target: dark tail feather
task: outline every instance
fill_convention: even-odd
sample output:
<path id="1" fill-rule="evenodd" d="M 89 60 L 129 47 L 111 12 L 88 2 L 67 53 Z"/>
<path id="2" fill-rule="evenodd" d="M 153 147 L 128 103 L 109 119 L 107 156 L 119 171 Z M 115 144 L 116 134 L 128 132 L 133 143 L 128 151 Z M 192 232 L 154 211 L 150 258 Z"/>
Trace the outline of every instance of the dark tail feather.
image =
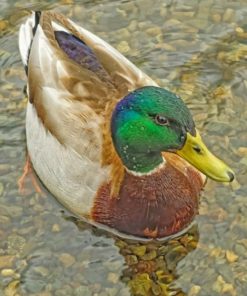
<path id="1" fill-rule="evenodd" d="M 38 23 L 39 25 L 41 15 L 41 11 L 37 11 L 33 12 L 35 13 L 35 22 L 32 32 L 33 30 L 33 37 L 35 34 L 37 29 Z"/>
<path id="2" fill-rule="evenodd" d="M 35 14 L 35 21 L 34 26 L 32 30 L 33 34 L 34 37 L 40 20 L 41 15 L 41 11 L 36 11 L 34 12 Z M 29 57 L 32 44 L 32 40 L 31 42 L 28 50 L 28 59 L 29 61 Z M 26 74 L 27 76 L 28 74 L 28 67 L 26 64 L 24 67 Z"/>

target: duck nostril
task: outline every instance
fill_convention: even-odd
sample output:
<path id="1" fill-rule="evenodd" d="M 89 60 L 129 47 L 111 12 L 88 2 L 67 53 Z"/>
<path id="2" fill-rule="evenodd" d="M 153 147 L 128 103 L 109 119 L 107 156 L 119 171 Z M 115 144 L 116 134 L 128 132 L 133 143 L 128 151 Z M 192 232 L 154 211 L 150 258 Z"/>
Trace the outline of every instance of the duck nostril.
<path id="1" fill-rule="evenodd" d="M 232 182 L 233 181 L 235 177 L 233 173 L 229 171 L 228 170 L 227 175 L 228 175 L 230 180 L 228 181 Z"/>
<path id="2" fill-rule="evenodd" d="M 193 146 L 193 150 L 199 154 L 201 154 L 201 152 L 202 152 L 200 147 L 197 145 L 195 146 Z"/>

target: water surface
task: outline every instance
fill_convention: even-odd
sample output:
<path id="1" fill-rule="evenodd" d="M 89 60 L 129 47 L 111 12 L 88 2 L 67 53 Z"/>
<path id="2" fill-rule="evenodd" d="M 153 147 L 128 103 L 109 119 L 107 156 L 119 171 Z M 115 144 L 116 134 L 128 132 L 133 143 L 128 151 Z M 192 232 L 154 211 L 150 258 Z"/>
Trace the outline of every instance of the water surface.
<path id="1" fill-rule="evenodd" d="M 1 72 L 0 107 L 0 295 L 34 295 L 38 296 L 89 295 L 190 295 L 208 296 L 219 295 L 247 295 L 247 187 L 246 183 L 247 171 L 246 123 L 247 117 L 246 99 L 247 81 L 247 1 L 208 0 L 159 1 L 82 1 L 78 2 L 70 0 L 58 1 L 12 1 L 2 0 L 0 16 L 0 66 Z M 160 84 L 182 96 L 192 111 L 197 125 L 209 147 L 236 171 L 237 181 L 230 185 L 219 184 L 209 180 L 201 198 L 200 214 L 196 219 L 196 224 L 182 237 L 160 244 L 151 243 L 142 244 L 121 240 L 75 219 L 43 188 L 44 195 L 36 194 L 28 179 L 26 195 L 19 195 L 17 181 L 21 174 L 26 155 L 25 132 L 25 113 L 26 99 L 23 91 L 26 80 L 17 47 L 19 25 L 24 21 L 30 9 L 53 9 L 64 14 L 109 42 Z"/>

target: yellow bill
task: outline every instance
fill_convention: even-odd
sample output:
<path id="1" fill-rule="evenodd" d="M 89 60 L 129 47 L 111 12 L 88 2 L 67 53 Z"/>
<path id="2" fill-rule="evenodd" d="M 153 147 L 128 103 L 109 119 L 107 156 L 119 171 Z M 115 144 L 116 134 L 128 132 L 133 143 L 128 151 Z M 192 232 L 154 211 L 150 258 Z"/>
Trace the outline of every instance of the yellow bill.
<path id="1" fill-rule="evenodd" d="M 187 138 L 185 144 L 182 149 L 175 152 L 180 156 L 186 160 L 196 168 L 210 178 L 216 181 L 223 182 L 229 182 L 233 181 L 234 177 L 234 173 L 226 164 L 211 153 L 203 142 L 198 131 L 196 131 L 196 135 L 195 137 L 188 133 L 187 134 Z"/>

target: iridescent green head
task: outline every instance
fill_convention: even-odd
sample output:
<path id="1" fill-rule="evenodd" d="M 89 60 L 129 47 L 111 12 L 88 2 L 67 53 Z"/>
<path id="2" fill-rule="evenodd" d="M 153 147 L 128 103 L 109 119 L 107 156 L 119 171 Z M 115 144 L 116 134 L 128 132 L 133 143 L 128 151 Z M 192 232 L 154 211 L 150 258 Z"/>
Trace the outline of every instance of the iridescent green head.
<path id="1" fill-rule="evenodd" d="M 148 172 L 153 169 L 163 161 L 161 152 L 166 151 L 175 151 L 183 147 L 186 137 L 187 131 L 195 136 L 195 126 L 191 115 L 188 109 L 182 100 L 174 94 L 162 88 L 151 86 L 147 86 L 133 91 L 118 103 L 112 116 L 112 136 L 115 147 L 125 166 L 130 170 L 143 173 Z"/>
<path id="2" fill-rule="evenodd" d="M 111 124 L 111 130 L 114 146 L 124 165 L 127 169 L 135 172 L 144 174 L 153 170 L 163 162 L 162 152 L 168 151 L 176 153 L 187 160 L 196 167 L 210 177 L 219 181 L 229 181 L 234 177 L 232 172 L 222 161 L 211 155 L 201 140 L 197 131 L 196 131 L 194 122 L 189 110 L 184 103 L 181 98 L 167 90 L 158 87 L 150 86 L 146 86 L 130 93 L 120 101 L 118 103 L 112 115 Z M 215 167 L 221 166 L 219 173 Z M 215 166 L 207 164 L 214 161 Z"/>

